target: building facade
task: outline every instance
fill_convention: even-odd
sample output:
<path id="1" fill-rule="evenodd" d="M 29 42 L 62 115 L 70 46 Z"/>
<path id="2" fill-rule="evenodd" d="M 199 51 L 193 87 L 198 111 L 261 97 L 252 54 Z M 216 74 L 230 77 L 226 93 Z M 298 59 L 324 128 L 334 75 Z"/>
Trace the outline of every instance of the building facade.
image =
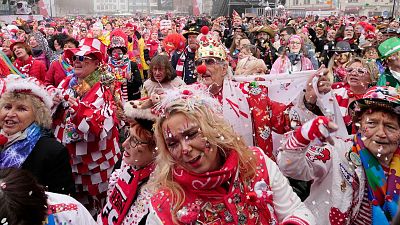
<path id="1" fill-rule="evenodd" d="M 294 16 L 303 16 L 312 14 L 315 15 L 326 16 L 332 14 L 348 15 L 363 16 L 390 16 L 392 15 L 394 0 L 288 0 L 285 6 L 288 11 Z M 394 13 L 398 15 L 398 8 L 396 5 Z"/>
<path id="2" fill-rule="evenodd" d="M 94 12 L 97 14 L 118 14 L 129 13 L 129 6 L 128 8 L 129 3 L 127 3 L 131 0 L 94 0 L 93 3 L 94 3 L 93 8 L 94 6 Z"/>

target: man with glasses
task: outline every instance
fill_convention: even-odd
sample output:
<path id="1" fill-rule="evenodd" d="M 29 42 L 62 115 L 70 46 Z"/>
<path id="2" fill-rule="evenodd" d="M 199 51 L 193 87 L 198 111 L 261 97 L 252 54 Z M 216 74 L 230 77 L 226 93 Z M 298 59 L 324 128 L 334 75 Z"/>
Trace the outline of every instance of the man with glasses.
<path id="1" fill-rule="evenodd" d="M 77 194 L 76 199 L 82 203 L 93 215 L 97 215 L 102 208 L 106 194 L 108 184 L 107 182 L 115 164 L 120 156 L 117 115 L 118 107 L 122 103 L 114 96 L 121 96 L 114 93 L 113 76 L 109 77 L 100 69 L 100 65 L 104 62 L 105 47 L 99 39 L 87 38 L 82 40 L 78 48 L 68 49 L 64 53 L 66 58 L 70 59 L 73 63 L 74 69 L 74 74 L 65 78 L 58 87 L 62 89 L 64 95 L 62 104 L 57 109 L 54 120 L 56 138 L 67 147 L 71 158 L 71 165 L 75 180 Z"/>
<path id="2" fill-rule="evenodd" d="M 379 78 L 377 85 L 380 86 L 390 86 L 398 88 L 400 85 L 400 38 L 396 37 L 392 37 L 379 45 L 378 49 L 382 59 L 386 62 L 387 66 L 385 71 Z"/>

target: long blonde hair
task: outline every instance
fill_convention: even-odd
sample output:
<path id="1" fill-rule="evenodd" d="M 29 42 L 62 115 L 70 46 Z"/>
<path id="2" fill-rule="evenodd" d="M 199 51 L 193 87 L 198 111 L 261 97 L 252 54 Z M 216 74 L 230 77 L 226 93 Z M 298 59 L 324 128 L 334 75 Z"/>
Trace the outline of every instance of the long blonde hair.
<path id="1" fill-rule="evenodd" d="M 185 100 L 179 100 L 169 105 L 166 117 L 160 117 L 157 121 L 155 127 L 155 134 L 158 150 L 158 155 L 156 159 L 156 167 L 152 181 L 149 182 L 148 187 L 155 192 L 162 189 L 170 191 L 172 198 L 172 215 L 174 223 L 177 223 L 176 213 L 185 201 L 185 194 L 181 185 L 173 180 L 173 169 L 177 162 L 173 158 L 167 148 L 162 131 L 162 126 L 165 120 L 176 114 L 184 114 L 191 122 L 197 122 L 204 136 L 212 146 L 217 146 L 221 154 L 229 155 L 229 151 L 237 151 L 239 158 L 239 172 L 241 180 L 245 181 L 254 177 L 256 169 L 256 159 L 251 151 L 244 142 L 242 138 L 237 135 L 229 124 L 220 116 L 204 105 L 197 105 L 188 110 L 187 104 L 185 104 Z"/>

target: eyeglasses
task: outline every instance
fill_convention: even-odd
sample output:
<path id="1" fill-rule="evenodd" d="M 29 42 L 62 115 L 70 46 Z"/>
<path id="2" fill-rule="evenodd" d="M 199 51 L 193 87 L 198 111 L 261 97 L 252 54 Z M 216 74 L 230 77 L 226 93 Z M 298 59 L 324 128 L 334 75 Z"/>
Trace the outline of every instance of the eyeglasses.
<path id="1" fill-rule="evenodd" d="M 80 60 L 78 61 L 82 62 L 86 60 L 94 60 L 94 58 L 86 56 L 80 56 L 74 55 L 72 58 L 73 61 Z"/>
<path id="2" fill-rule="evenodd" d="M 355 72 L 360 74 L 364 74 L 363 75 L 368 73 L 368 70 L 364 68 L 353 68 L 349 67 L 345 69 L 347 73 L 350 73 Z"/>
<path id="3" fill-rule="evenodd" d="M 301 45 L 301 42 L 295 42 L 293 41 L 288 44 L 295 45 L 296 44 L 297 45 Z"/>
<path id="4" fill-rule="evenodd" d="M 127 139 L 129 140 L 129 144 L 130 148 L 135 148 L 140 145 L 150 144 L 148 143 L 150 142 L 143 142 L 136 139 L 136 137 L 129 135 L 128 135 Z"/>
<path id="5" fill-rule="evenodd" d="M 214 65 L 218 63 L 220 61 L 214 58 L 203 58 L 205 59 L 200 59 L 195 61 L 195 65 L 196 67 L 202 65 L 203 63 L 207 65 Z"/>

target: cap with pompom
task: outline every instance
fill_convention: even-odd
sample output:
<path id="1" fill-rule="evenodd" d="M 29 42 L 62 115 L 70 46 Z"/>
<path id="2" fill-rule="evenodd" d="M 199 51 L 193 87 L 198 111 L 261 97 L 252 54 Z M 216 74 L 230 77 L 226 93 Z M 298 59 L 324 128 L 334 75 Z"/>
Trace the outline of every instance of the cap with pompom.
<path id="1" fill-rule="evenodd" d="M 110 35 L 110 44 L 107 50 L 107 52 L 110 56 L 112 51 L 112 50 L 116 48 L 121 48 L 121 49 L 125 55 L 127 52 L 128 38 L 127 34 L 120 29 L 116 29 L 112 31 Z"/>

